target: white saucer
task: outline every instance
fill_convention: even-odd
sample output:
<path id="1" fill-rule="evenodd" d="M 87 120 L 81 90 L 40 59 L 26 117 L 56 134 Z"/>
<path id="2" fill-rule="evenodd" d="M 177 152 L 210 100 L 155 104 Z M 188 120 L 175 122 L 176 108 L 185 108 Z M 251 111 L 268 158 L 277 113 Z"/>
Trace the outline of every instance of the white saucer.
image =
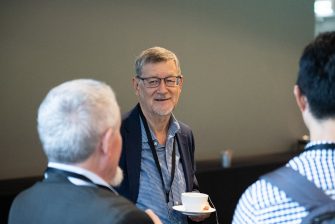
<path id="1" fill-rule="evenodd" d="M 192 216 L 196 216 L 206 214 L 208 214 L 216 211 L 215 209 L 210 207 L 208 210 L 198 211 L 186 211 L 183 205 L 177 205 L 172 207 L 173 209 L 180 212 L 185 215 Z"/>

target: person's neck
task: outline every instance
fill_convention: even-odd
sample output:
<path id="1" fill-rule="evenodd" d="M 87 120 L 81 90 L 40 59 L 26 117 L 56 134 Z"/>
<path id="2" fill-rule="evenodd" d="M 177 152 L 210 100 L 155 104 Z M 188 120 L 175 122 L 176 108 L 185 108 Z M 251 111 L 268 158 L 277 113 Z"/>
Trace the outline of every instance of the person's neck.
<path id="1" fill-rule="evenodd" d="M 98 155 L 99 153 L 97 149 L 89 158 L 82 162 L 75 164 L 75 166 L 80 167 L 89 171 L 93 173 L 101 178 L 108 183 L 110 179 L 110 173 L 107 172 L 106 167 L 106 158 L 102 158 L 102 157 Z"/>
<path id="2" fill-rule="evenodd" d="M 143 113 L 151 130 L 153 131 L 157 139 L 160 144 L 165 145 L 167 136 L 168 129 L 169 127 L 169 123 L 171 115 L 162 116 L 158 115 L 154 115 L 143 111 Z"/>
<path id="3" fill-rule="evenodd" d="M 316 120 L 309 125 L 310 133 L 310 140 L 313 141 L 330 141 L 335 142 L 335 120 L 333 119 L 329 119 L 325 120 L 320 120 L 316 121 Z"/>

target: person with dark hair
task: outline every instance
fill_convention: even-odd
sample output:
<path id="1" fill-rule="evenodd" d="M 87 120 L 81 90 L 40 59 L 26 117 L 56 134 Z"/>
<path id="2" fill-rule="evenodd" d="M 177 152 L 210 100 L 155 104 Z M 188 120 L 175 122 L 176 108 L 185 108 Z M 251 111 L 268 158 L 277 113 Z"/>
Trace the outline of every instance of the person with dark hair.
<path id="1" fill-rule="evenodd" d="M 308 183 L 312 183 L 328 197 L 335 200 L 335 184 L 334 180 L 335 174 L 335 32 L 328 32 L 321 34 L 305 48 L 300 59 L 298 78 L 294 90 L 294 95 L 298 106 L 302 114 L 303 119 L 309 131 L 311 141 L 306 146 L 303 152 L 289 161 L 284 168 L 288 168 L 308 180 Z M 262 178 L 247 189 L 241 197 L 237 205 L 233 219 L 233 224 L 264 223 L 264 224 L 275 223 L 301 223 L 303 219 L 312 212 L 289 196 L 288 192 L 274 185 L 266 179 Z M 285 176 L 285 180 L 293 176 Z M 302 190 L 306 186 L 300 186 Z"/>
<path id="2" fill-rule="evenodd" d="M 123 140 L 123 150 L 119 165 L 124 171 L 124 180 L 117 190 L 122 195 L 134 202 L 141 209 L 151 209 L 157 214 L 164 224 L 184 224 L 189 221 L 186 216 L 174 210 L 172 206 L 181 205 L 181 192 L 198 191 L 198 184 L 195 175 L 194 153 L 195 147 L 193 134 L 190 127 L 176 119 L 172 112 L 177 104 L 182 90 L 184 78 L 181 72 L 179 61 L 174 53 L 162 47 L 154 47 L 143 51 L 135 61 L 135 77 L 133 77 L 133 86 L 139 102 L 131 111 L 124 115 L 121 127 L 121 133 Z M 209 216 L 208 214 L 189 217 L 194 221 L 201 221 Z"/>
<path id="3" fill-rule="evenodd" d="M 53 88 L 47 95 L 39 107 L 37 121 L 39 135 L 45 153 L 48 159 L 48 166 L 45 172 L 45 178 L 30 188 L 20 193 L 15 199 L 10 209 L 9 224 L 87 224 L 98 223 L 119 224 L 140 223 L 144 224 L 161 223 L 155 214 L 149 210 L 147 214 L 139 209 L 131 202 L 118 194 L 113 187 L 121 183 L 123 176 L 122 171 L 118 165 L 121 152 L 122 142 L 120 131 L 121 116 L 119 107 L 112 89 L 106 84 L 99 81 L 87 79 L 79 79 L 66 82 Z"/>

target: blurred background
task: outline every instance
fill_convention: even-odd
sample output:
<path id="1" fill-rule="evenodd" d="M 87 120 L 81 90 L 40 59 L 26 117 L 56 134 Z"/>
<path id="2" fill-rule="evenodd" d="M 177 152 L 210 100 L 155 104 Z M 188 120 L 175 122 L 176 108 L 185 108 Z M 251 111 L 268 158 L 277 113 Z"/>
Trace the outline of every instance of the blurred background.
<path id="1" fill-rule="evenodd" d="M 0 0 L 0 98 L 1 102 L 0 119 L 0 179 L 41 175 L 46 164 L 46 159 L 43 153 L 36 131 L 36 116 L 37 108 L 49 89 L 67 80 L 82 78 L 91 78 L 104 81 L 114 88 L 123 113 L 129 110 L 138 102 L 131 85 L 131 79 L 134 73 L 134 59 L 141 51 L 152 46 L 162 46 L 175 52 L 181 61 L 182 72 L 185 78 L 184 86 L 180 102 L 175 112 L 176 117 L 192 127 L 196 142 L 196 161 L 219 158 L 220 152 L 228 148 L 232 149 L 234 157 L 268 154 L 295 150 L 298 142 L 307 132 L 293 97 L 293 87 L 297 74 L 299 57 L 305 45 L 319 32 L 334 29 L 333 2 L 322 0 L 315 2 L 311 0 L 256 0 L 252 1 L 234 0 L 174 0 L 168 1 L 146 0 L 56 0 Z"/>

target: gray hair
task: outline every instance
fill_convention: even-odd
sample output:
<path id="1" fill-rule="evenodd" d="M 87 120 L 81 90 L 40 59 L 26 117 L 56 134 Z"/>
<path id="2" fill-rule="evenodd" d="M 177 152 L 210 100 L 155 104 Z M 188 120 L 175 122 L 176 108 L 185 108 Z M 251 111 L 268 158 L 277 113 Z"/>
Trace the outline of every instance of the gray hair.
<path id="1" fill-rule="evenodd" d="M 141 52 L 141 54 L 136 58 L 135 65 L 135 72 L 137 76 L 141 76 L 142 74 L 142 69 L 145 64 L 151 63 L 155 63 L 164 62 L 172 60 L 175 62 L 179 75 L 181 74 L 181 70 L 179 61 L 177 57 L 173 52 L 161 47 L 152 47 Z"/>
<path id="2" fill-rule="evenodd" d="M 107 84 L 99 81 L 87 79 L 80 79 L 63 83 L 51 89 L 39 107 L 37 120 L 39 136 L 43 146 L 44 151 L 47 156 L 49 161 L 65 163 L 77 163 L 86 160 L 94 151 L 99 143 L 101 137 L 108 128 L 116 128 L 120 120 L 120 110 L 113 91 Z"/>

